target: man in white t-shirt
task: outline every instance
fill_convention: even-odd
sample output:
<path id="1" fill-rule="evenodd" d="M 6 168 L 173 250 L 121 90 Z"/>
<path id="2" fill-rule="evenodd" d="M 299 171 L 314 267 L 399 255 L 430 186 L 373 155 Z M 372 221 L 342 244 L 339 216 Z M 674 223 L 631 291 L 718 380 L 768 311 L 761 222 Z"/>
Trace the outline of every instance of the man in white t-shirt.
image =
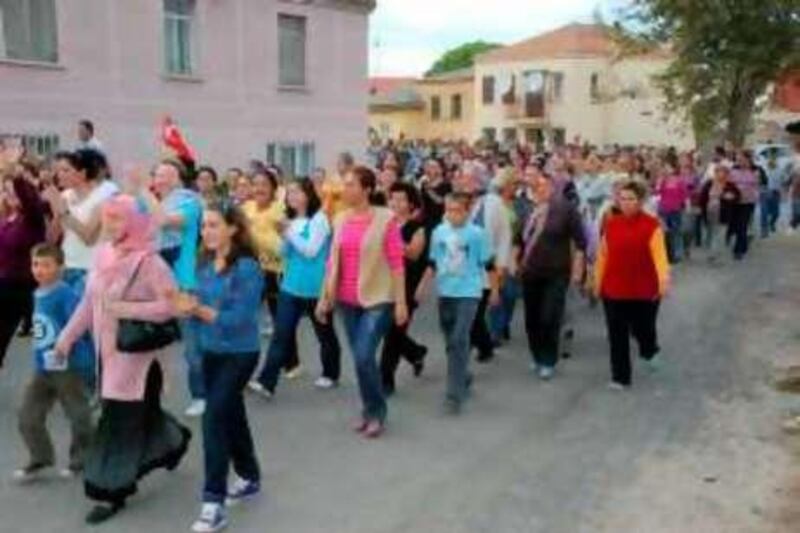
<path id="1" fill-rule="evenodd" d="M 84 119 L 79 122 L 78 127 L 78 135 L 79 141 L 76 146 L 76 150 L 87 149 L 91 149 L 103 153 L 104 149 L 102 144 L 95 136 L 95 131 L 93 123 L 89 120 Z"/>

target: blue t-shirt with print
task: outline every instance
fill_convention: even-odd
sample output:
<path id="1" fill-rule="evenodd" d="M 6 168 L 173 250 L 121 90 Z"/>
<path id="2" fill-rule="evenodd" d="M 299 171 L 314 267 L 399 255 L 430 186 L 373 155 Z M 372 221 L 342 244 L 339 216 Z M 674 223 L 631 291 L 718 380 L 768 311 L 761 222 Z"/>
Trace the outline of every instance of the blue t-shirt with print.
<path id="1" fill-rule="evenodd" d="M 166 215 L 179 215 L 184 219 L 181 228 L 162 228 L 160 238 L 160 249 L 164 250 L 178 248 L 179 250 L 175 263 L 171 265 L 179 288 L 183 290 L 192 290 L 196 288 L 196 259 L 202 213 L 202 204 L 198 195 L 189 189 L 181 188 L 172 191 L 163 199 L 162 206 Z"/>
<path id="2" fill-rule="evenodd" d="M 484 275 L 486 267 L 492 259 L 492 253 L 487 232 L 479 226 L 469 223 L 459 227 L 455 227 L 445 220 L 433 232 L 430 249 L 430 259 L 436 270 L 436 282 L 439 296 L 457 298 L 480 298 L 484 288 Z"/>
<path id="3" fill-rule="evenodd" d="M 33 334 L 34 363 L 36 371 L 40 373 L 48 371 L 47 359 L 52 359 L 52 353 L 58 337 L 68 322 L 77 306 L 80 299 L 75 290 L 62 281 L 49 287 L 37 289 L 34 293 Z M 67 369 L 89 375 L 93 372 L 94 366 L 93 346 L 88 336 L 84 335 L 79 341 L 75 343 L 68 359 Z"/>

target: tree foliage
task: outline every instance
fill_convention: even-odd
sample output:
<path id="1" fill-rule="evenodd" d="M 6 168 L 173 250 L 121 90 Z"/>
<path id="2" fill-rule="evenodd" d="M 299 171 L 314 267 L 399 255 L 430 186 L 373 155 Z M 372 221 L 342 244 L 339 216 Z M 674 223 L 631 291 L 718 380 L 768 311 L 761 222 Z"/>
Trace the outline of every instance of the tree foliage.
<path id="1" fill-rule="evenodd" d="M 490 43 L 479 40 L 461 45 L 444 53 L 433 65 L 426 73 L 427 76 L 442 74 L 470 67 L 474 64 L 474 60 L 476 56 L 501 46 L 495 43 Z"/>
<path id="2" fill-rule="evenodd" d="M 682 113 L 693 126 L 698 142 L 720 136 L 736 145 L 742 145 L 761 102 L 770 85 L 786 70 L 800 67 L 800 0 L 632 0 L 614 27 L 614 33 L 627 50 L 635 53 L 658 47 L 669 47 L 676 57 L 656 81 L 666 96 L 666 111 L 674 113 Z"/>

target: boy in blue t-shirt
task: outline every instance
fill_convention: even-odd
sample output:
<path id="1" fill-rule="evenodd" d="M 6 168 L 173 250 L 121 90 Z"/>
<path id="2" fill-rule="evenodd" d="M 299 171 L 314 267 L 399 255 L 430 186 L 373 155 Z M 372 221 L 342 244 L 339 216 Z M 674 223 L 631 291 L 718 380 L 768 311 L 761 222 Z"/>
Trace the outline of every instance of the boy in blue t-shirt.
<path id="1" fill-rule="evenodd" d="M 472 380 L 469 370 L 470 332 L 483 292 L 485 277 L 488 273 L 490 285 L 490 304 L 495 307 L 499 302 L 498 282 L 494 269 L 494 254 L 490 247 L 488 235 L 484 229 L 468 222 L 470 197 L 462 193 L 452 193 L 445 200 L 445 219 L 433 232 L 431 241 L 429 265 L 417 292 L 417 301 L 420 301 L 431 278 L 435 277 L 439 299 L 440 325 L 444 335 L 448 360 L 448 372 L 446 398 L 446 407 L 451 414 L 459 414 Z"/>
<path id="2" fill-rule="evenodd" d="M 86 376 L 92 373 L 94 368 L 93 351 L 86 340 L 77 343 L 68 359 L 55 356 L 54 347 L 58 337 L 76 308 L 79 300 L 74 290 L 61 279 L 64 257 L 62 249 L 49 244 L 39 244 L 32 251 L 32 272 L 39 286 L 34 294 L 33 337 L 34 361 L 34 374 L 25 390 L 19 414 L 19 430 L 31 457 L 27 465 L 14 472 L 14 479 L 20 482 L 30 481 L 44 474 L 56 461 L 51 439 L 46 426 L 46 419 L 55 401 L 59 401 L 70 422 L 72 433 L 69 466 L 60 472 L 62 477 L 71 478 L 82 472 L 84 456 L 90 444 L 93 432 L 90 406 L 86 386 Z"/>

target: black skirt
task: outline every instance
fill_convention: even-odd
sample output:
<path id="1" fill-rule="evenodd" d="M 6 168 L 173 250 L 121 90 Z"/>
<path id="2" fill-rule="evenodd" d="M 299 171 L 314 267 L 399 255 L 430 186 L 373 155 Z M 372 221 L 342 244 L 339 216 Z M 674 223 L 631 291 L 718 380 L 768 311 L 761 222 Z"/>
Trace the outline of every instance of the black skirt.
<path id="1" fill-rule="evenodd" d="M 160 398 L 163 380 L 161 367 L 155 362 L 148 372 L 145 396 L 142 401 L 126 402 L 107 400 L 103 402 L 101 415 L 92 446 L 87 456 L 84 475 L 85 492 L 88 498 L 103 502 L 120 503 L 137 492 L 137 481 L 156 468 L 175 469 L 187 451 L 191 435 L 190 430 L 181 424 L 173 417 L 161 409 Z"/>

